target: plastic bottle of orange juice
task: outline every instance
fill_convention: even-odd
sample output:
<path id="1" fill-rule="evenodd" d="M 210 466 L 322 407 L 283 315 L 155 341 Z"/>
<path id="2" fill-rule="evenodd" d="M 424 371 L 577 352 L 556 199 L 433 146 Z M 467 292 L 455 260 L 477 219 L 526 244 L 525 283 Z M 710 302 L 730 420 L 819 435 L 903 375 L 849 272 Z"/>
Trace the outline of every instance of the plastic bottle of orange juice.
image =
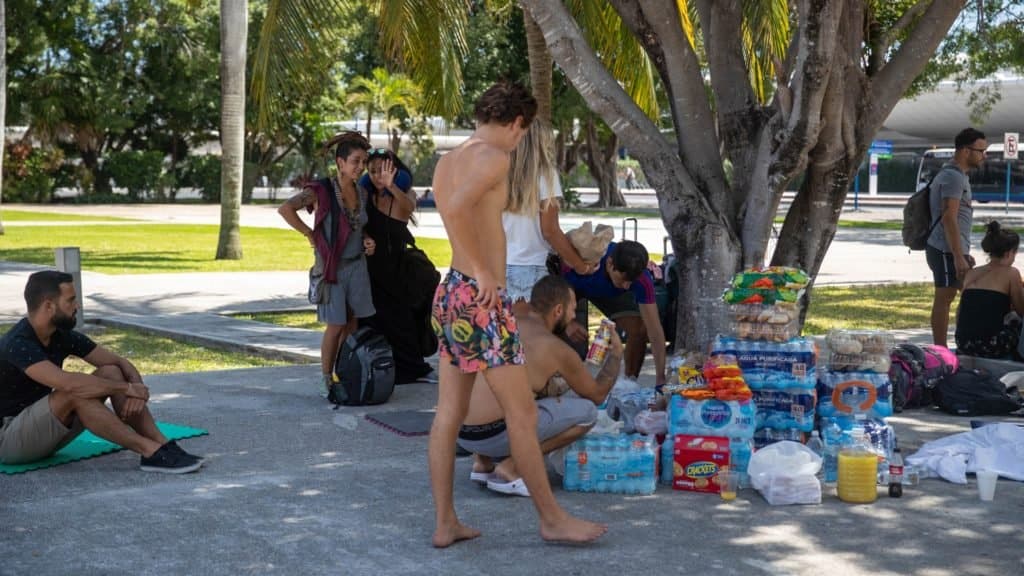
<path id="1" fill-rule="evenodd" d="M 873 503 L 877 498 L 877 467 L 878 459 L 876 454 L 866 447 L 867 439 L 861 434 L 852 445 L 841 450 L 838 457 L 838 475 L 837 492 L 840 499 L 850 503 Z"/>

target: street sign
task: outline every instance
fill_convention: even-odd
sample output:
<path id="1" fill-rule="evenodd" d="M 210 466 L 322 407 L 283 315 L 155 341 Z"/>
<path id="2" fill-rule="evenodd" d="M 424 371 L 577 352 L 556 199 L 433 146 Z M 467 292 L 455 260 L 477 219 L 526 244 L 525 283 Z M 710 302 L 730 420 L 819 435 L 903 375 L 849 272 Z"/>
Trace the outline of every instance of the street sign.
<path id="1" fill-rule="evenodd" d="M 1009 160 L 1016 160 L 1018 157 L 1019 135 L 1018 133 L 1008 133 L 1004 133 L 1004 159 Z"/>
<path id="2" fill-rule="evenodd" d="M 893 144 L 891 140 L 873 140 L 869 149 L 869 154 L 884 155 L 891 155 L 893 150 Z"/>

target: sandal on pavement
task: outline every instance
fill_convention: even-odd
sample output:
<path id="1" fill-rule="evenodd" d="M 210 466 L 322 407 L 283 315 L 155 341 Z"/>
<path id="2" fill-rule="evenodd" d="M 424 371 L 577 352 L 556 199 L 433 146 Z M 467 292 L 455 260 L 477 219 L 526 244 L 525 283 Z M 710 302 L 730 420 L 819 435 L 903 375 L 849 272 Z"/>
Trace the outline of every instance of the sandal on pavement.
<path id="1" fill-rule="evenodd" d="M 493 491 L 504 494 L 526 497 L 530 496 L 529 492 L 522 478 L 519 478 L 510 482 L 503 482 L 496 480 L 491 480 L 487 482 L 487 488 Z"/>
<path id="2" fill-rule="evenodd" d="M 501 480 L 494 472 L 481 472 L 471 471 L 470 478 L 471 481 L 479 484 L 484 485 L 493 480 Z"/>

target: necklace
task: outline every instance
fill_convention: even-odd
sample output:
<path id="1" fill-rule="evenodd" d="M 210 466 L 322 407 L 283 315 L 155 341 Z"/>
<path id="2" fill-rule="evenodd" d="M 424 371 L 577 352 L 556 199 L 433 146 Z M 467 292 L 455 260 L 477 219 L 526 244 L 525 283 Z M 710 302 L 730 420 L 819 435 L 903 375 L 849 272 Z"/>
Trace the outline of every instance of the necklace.
<path id="1" fill-rule="evenodd" d="M 350 226 L 353 231 L 358 231 L 362 225 L 360 216 L 361 208 L 361 202 L 357 188 L 355 192 L 355 201 L 354 206 L 350 209 L 345 205 L 341 184 L 335 180 L 332 180 L 332 186 L 334 189 L 336 198 L 340 207 Z"/>

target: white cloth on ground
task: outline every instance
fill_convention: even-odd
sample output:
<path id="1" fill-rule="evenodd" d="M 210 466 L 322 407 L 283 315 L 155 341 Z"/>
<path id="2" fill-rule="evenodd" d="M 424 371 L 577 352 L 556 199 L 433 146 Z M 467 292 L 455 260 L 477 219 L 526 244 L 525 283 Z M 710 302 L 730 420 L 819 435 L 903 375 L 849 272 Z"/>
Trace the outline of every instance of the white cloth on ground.
<path id="1" fill-rule="evenodd" d="M 936 475 L 952 483 L 967 484 L 966 474 L 985 469 L 997 472 L 1001 477 L 1024 482 L 1024 428 L 1011 423 L 991 423 L 973 430 L 945 437 L 927 443 L 905 461 L 930 475 Z"/>

